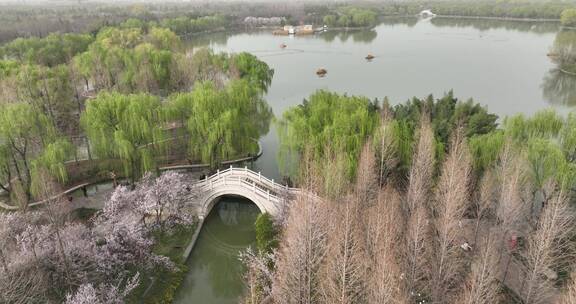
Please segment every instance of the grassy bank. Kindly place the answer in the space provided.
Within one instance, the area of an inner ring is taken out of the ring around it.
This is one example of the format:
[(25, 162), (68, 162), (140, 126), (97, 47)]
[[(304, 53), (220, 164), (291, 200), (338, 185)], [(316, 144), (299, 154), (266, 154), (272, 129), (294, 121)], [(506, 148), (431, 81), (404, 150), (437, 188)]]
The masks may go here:
[(172, 303), (176, 292), (186, 273), (187, 269), (185, 262), (182, 258), (183, 253), (187, 246), (191, 236), (194, 232), (196, 224), (189, 226), (177, 227), (171, 234), (158, 232), (154, 236), (156, 243), (153, 250), (156, 254), (168, 257), (177, 266), (177, 271), (172, 272), (160, 268), (154, 269), (147, 273), (141, 274), (143, 279), (139, 287), (133, 293), (126, 303), (143, 303), (147, 304), (168, 303)]

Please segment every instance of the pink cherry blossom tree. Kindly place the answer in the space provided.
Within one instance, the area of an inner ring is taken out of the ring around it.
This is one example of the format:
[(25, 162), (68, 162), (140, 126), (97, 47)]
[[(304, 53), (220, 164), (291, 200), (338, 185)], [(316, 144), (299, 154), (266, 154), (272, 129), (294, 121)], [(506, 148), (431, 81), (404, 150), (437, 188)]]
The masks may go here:
[(196, 192), (190, 184), (186, 182), (186, 178), (183, 174), (172, 171), (169, 171), (156, 178), (149, 174), (146, 175), (135, 191), (139, 193), (138, 207), (139, 211), (144, 214), (144, 218), (151, 217), (153, 218), (152, 226), (161, 230), (179, 225), (188, 225), (192, 223), (194, 218), (189, 210), (186, 210), (187, 203), (196, 196)]
[(125, 297), (129, 295), (139, 284), (139, 273), (138, 273), (127, 281), (123, 286), (108, 284), (100, 284), (97, 288), (90, 283), (81, 285), (74, 294), (67, 295), (65, 304), (123, 304)]

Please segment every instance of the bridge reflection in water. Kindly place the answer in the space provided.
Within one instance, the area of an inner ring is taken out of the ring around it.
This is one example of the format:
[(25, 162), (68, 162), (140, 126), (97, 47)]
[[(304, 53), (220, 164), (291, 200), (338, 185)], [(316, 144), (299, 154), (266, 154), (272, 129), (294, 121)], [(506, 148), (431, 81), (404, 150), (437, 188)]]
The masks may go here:
[(238, 258), (239, 252), (255, 244), (254, 222), (260, 211), (256, 205), (247, 199), (236, 197), (223, 197), (212, 209), (205, 221), (196, 244), (187, 262), (188, 272), (177, 293), (174, 303), (182, 304), (193, 303), (217, 304), (238, 303), (238, 299), (242, 294), (244, 286), (242, 278), (243, 267)]

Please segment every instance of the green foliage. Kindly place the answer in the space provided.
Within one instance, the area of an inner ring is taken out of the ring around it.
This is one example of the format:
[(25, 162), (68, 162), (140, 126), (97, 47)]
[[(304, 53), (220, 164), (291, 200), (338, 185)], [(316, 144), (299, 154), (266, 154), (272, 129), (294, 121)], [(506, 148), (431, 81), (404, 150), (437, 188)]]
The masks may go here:
[(159, 24), (163, 27), (168, 28), (179, 35), (188, 34), (218, 29), (227, 26), (229, 22), (224, 16), (220, 15), (215, 15), (211, 16), (207, 16), (196, 18), (181, 17), (162, 19)]
[(459, 126), (463, 126), (468, 137), (478, 134), (484, 134), (488, 133), (496, 128), (497, 115), (489, 113), (486, 108), (470, 100), (463, 102), (454, 97), (451, 91), (442, 98), (435, 101), (431, 95), (426, 100), (414, 98), (406, 103), (397, 105), (393, 109), (395, 119), (401, 120), (405, 120), (413, 131), (419, 124), (421, 113), (430, 113), (432, 124), (436, 137), (442, 145), (447, 146), (452, 130), (454, 130)]
[(480, 172), (482, 172), (491, 166), (494, 165), (500, 155), (505, 140), (504, 133), (500, 129), (487, 134), (477, 135), (470, 138), (469, 143), (470, 151), (472, 155), (474, 169)]
[(177, 271), (171, 271), (161, 267), (152, 270), (143, 277), (155, 277), (153, 284), (148, 280), (144, 280), (142, 284), (129, 296), (126, 303), (164, 303), (168, 304), (173, 302), (177, 290), (186, 274), (186, 266), (182, 258), (184, 251), (189, 243), (192, 235), (196, 227), (194, 224), (190, 226), (180, 226), (175, 228), (172, 233), (167, 233), (159, 231), (154, 232), (154, 237), (155, 243), (153, 249), (153, 253), (167, 257), (176, 264)]
[(119, 25), (120, 28), (138, 28), (145, 29), (147, 26), (146, 22), (140, 19), (134, 18), (130, 18), (121, 23)]
[(271, 215), (267, 213), (262, 213), (264, 214), (259, 214), (255, 222), (256, 243), (257, 249), (261, 252), (271, 252), (278, 247), (278, 230), (275, 226)]
[(45, 181), (35, 178), (40, 176), (40, 170), (47, 170), (48, 173), (57, 180), (62, 183), (66, 182), (68, 177), (67, 171), (65, 163), (73, 151), (73, 146), (68, 140), (62, 139), (58, 139), (53, 142), (47, 144), (41, 153), (36, 159), (32, 161), (32, 177), (31, 190), (34, 195), (38, 195), (42, 185)]
[(0, 60), (0, 80), (10, 76), (15, 75), (20, 67), (20, 63), (18, 61), (14, 60)]
[(35, 37), (29, 38), (20, 38), (16, 39), (2, 47), (2, 52), (11, 59), (15, 59), (24, 63), (45, 65), (46, 66), (54, 66), (68, 62), (73, 56), (86, 50), (89, 44), (93, 42), (93, 37), (87, 34), (59, 34), (53, 33), (44, 38), (39, 38)]
[[(423, 113), (430, 116), (435, 136), (435, 153), (438, 163), (442, 160), (453, 131), (462, 126), (467, 137), (488, 134), (496, 129), (497, 116), (488, 112), (485, 108), (471, 100), (463, 103), (453, 96), (452, 92), (437, 100), (430, 96), (426, 99), (413, 99), (390, 108), (385, 101), (383, 111), (390, 111), (391, 120), (379, 128), (374, 128), (378, 123), (378, 107), (365, 98), (343, 96), (323, 91), (319, 91), (311, 96), (309, 101), (305, 100), (303, 104), (286, 112), (280, 121), (278, 128), (281, 142), (280, 157), (284, 173), (294, 175), (293, 169), (298, 165), (298, 156), (302, 155), (306, 149), (311, 149), (314, 158), (320, 159), (327, 156), (324, 149), (329, 146), (332, 153), (339, 154), (339, 150), (346, 155), (347, 171), (348, 177), (353, 177), (356, 169), (357, 159), (360, 149), (368, 137), (373, 137), (375, 149), (378, 159), (388, 158), (382, 154), (379, 144), (385, 136), (396, 161), (400, 174), (407, 173), (411, 163), (415, 138)], [(486, 147), (478, 147), (477, 156), (484, 158), (476, 163), (480, 167), (485, 166), (491, 159)]]
[(569, 162), (573, 162), (576, 161), (576, 113), (570, 113), (567, 117), (560, 132), (560, 145), (561, 145), (565, 155)]
[(86, 109), (81, 118), (82, 124), (94, 150), (98, 156), (105, 158), (109, 157), (122, 159), (125, 173), (134, 180), (145, 172), (154, 169), (154, 158), (162, 149), (161, 141), (163, 137), (162, 127), (162, 113), (161, 104), (158, 98), (147, 94), (131, 95), (124, 95), (117, 93), (105, 93), (100, 94), (94, 99), (87, 102)]
[(69, 154), (70, 143), (57, 137), (57, 133), (49, 118), (33, 107), (25, 103), (4, 105), (0, 110), (0, 177), (5, 178), (0, 181), (5, 186), (13, 177), (17, 180), (25, 194), (30, 198), (34, 191), (33, 186), (37, 184), (41, 168), (61, 181), (65, 181), (67, 177), (64, 162)]
[(141, 28), (128, 27), (124, 28), (115, 28), (110, 27), (101, 29), (98, 34), (95, 42), (91, 44), (87, 51), (77, 56), (74, 60), (76, 68), (84, 78), (91, 79), (97, 89), (104, 89), (115, 90), (128, 93), (137, 92), (155, 92), (169, 90), (172, 85), (172, 71), (175, 66), (175, 50), (180, 47), (180, 40), (174, 33), (167, 29), (157, 28), (152, 28), (145, 34)]
[(261, 61), (255, 56), (249, 53), (244, 52), (231, 56), (229, 60), (232, 67), (238, 70), (240, 78), (245, 79), (252, 83), (263, 91), (266, 92), (271, 83), (274, 74), (274, 70), (269, 68), (267, 64)]
[(574, 163), (575, 138), (576, 123), (574, 119), (574, 114), (570, 114), (566, 118), (562, 117), (553, 110), (543, 110), (528, 118), (521, 115), (517, 115), (504, 119), (504, 136), (520, 151), (526, 153), (531, 180), (537, 190), (543, 189), (548, 181), (554, 181), (562, 187), (572, 188), (576, 183), (576, 167)]
[(74, 123), (74, 119), (75, 113), (78, 109), (73, 100), (74, 96), (74, 92), (73, 83), (70, 71), (66, 65), (60, 65), (52, 67), (48, 67), (37, 65), (24, 64), (20, 67), (15, 77), (16, 91), (20, 101), (24, 101), (32, 105), (37, 109), (49, 117), (59, 130), (65, 133), (72, 133), (77, 127)]
[(557, 33), (557, 34), (550, 52), (550, 57), (557, 65), (561, 70), (572, 73), (576, 73), (576, 31), (572, 30), (563, 30)]
[[(284, 113), (283, 117), (278, 123), (278, 129), (281, 145), (281, 159), (288, 161), (293, 158), (292, 153), (299, 155), (307, 149), (317, 157), (322, 157), (327, 147), (334, 151), (342, 151), (347, 157), (348, 162), (346, 171), (350, 178), (354, 175), (359, 153), (366, 140), (373, 132), (378, 122), (378, 116), (377, 105), (364, 97), (341, 95), (321, 90), (310, 96), (309, 100), (304, 100), (303, 104), (292, 108)], [(293, 164), (289, 164), (284, 170), (293, 168)]]
[(561, 183), (567, 165), (566, 160), (561, 150), (558, 146), (543, 138), (533, 137), (528, 141), (527, 148), (527, 157), (532, 179), (537, 189), (542, 189), (547, 182), (551, 179), (555, 179)]
[(179, 48), (181, 42), (179, 37), (175, 33), (170, 30), (165, 28), (161, 28), (153, 27), (148, 34), (147, 41), (160, 50), (173, 50)]
[(170, 97), (169, 104), (169, 111), (173, 117), (186, 122), (187, 128), (190, 138), (190, 152), (193, 157), (198, 157), (204, 162), (209, 163), (213, 166), (217, 166), (221, 161), (233, 156), (255, 150), (255, 140), (267, 132), (272, 113), (268, 105), (262, 97), (262, 92), (245, 80), (237, 80), (231, 82), (224, 90), (217, 89), (213, 83), (208, 82), (196, 85), (193, 92), (178, 94)]
[(576, 8), (570, 8), (562, 11), (560, 19), (562, 24), (562, 25), (569, 26), (576, 26)]
[(348, 6), (338, 8), (336, 12), (324, 16), (323, 23), (331, 27), (365, 27), (374, 26), (377, 21), (377, 13), (370, 9)]
[[(413, 153), (414, 135), (415, 137), (414, 130), (411, 128), (406, 120), (393, 120), (388, 123), (382, 124), (375, 132), (373, 145), (375, 148), (377, 159), (381, 159), (396, 158), (398, 162), (398, 170), (405, 172), (408, 172), (410, 166)], [(390, 147), (385, 150), (382, 150), (381, 144), (382, 144), (383, 139)], [(387, 168), (391, 170), (395, 168)]]
[(557, 136), (562, 128), (564, 123), (562, 118), (553, 110), (545, 110), (538, 112), (530, 118), (526, 118), (521, 114), (516, 115), (511, 117), (507, 117), (504, 121), (504, 128), (507, 136), (516, 141), (522, 143), (527, 141), (528, 139), (536, 137), (543, 137), (548, 138)]

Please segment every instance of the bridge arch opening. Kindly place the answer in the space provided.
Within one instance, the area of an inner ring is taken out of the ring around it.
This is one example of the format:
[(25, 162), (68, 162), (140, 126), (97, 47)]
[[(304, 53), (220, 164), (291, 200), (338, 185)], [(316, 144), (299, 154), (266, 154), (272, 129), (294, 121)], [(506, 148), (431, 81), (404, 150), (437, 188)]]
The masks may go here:
[(253, 241), (254, 236), (254, 223), (258, 215), (262, 213), (260, 209), (255, 203), (244, 197), (231, 195), (224, 195), (214, 200), (212, 208), (206, 217), (202, 231), (205, 239), (209, 239), (212, 245), (219, 244), (221, 248), (238, 249), (236, 246), (244, 246)]
[(255, 205), (258, 209), (260, 213), (268, 213), (271, 211), (267, 209), (266, 203), (257, 197), (250, 195), (232, 193), (220, 194), (216, 193), (204, 198), (202, 206), (202, 209), (200, 213), (200, 217), (207, 218), (209, 214), (213, 211), (214, 207), (221, 202), (232, 198), (245, 201), (247, 204), (251, 204)]

